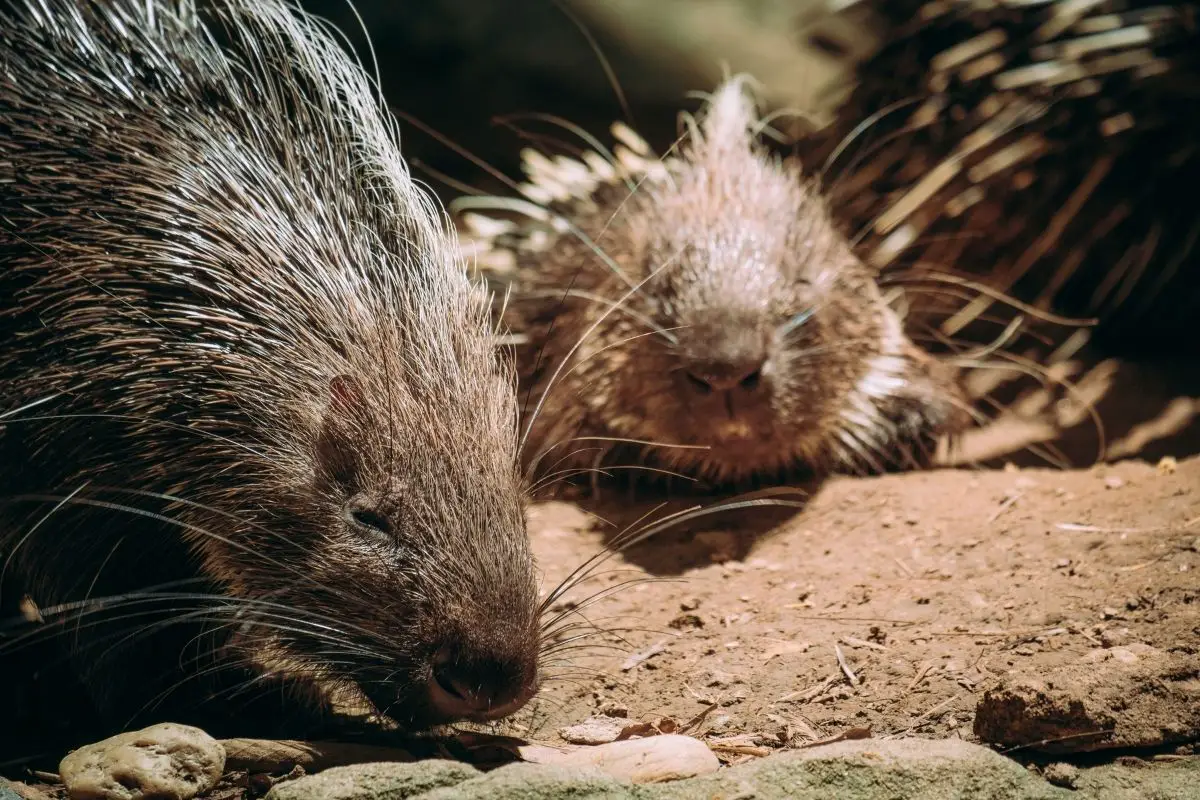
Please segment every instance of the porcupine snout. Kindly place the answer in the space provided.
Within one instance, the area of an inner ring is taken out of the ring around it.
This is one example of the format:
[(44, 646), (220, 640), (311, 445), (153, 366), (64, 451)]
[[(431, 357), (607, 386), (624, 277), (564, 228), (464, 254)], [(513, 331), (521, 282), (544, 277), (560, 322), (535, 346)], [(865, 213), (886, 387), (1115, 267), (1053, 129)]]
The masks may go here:
[(741, 402), (753, 402), (768, 389), (770, 367), (770, 338), (753, 317), (724, 313), (716, 309), (708, 309), (697, 321), (682, 328), (678, 333), (679, 370), (687, 391), (696, 395), (726, 394)]
[(483, 721), (501, 718), (521, 708), (532, 696), (536, 690), (536, 663), (518, 656), (508, 657), (491, 653), (464, 652), (460, 647), (444, 646), (435, 656), (429, 687), (430, 705), (444, 717)]

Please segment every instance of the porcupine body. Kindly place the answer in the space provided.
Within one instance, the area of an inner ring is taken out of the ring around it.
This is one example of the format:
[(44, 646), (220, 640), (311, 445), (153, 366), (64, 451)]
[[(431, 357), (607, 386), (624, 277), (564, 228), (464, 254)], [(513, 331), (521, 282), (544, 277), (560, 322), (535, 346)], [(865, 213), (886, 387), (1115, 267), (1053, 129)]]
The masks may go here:
[(528, 437), (522, 457), (541, 481), (593, 471), (637, 470), (639, 480), (675, 473), (713, 488), (819, 478), (834, 470), (875, 471), (929, 464), (940, 436), (967, 423), (961, 397), (948, 371), (912, 344), (868, 271), (833, 230), (820, 198), (800, 176), (798, 166), (773, 157), (759, 140), (758, 117), (742, 78), (734, 78), (712, 93), (698, 121), (692, 118), (677, 150), (660, 159), (639, 136), (622, 124), (613, 128), (620, 143), (612, 150), (589, 136), (581, 159), (526, 150), (524, 198), (462, 198), (456, 202), (478, 266), (505, 299), (505, 327), (515, 335)]
[[(382, 112), (364, 74), (320, 24), (276, 0), (14, 0), (0, 5), (0, 535), (6, 625), (0, 638), (8, 758), (33, 745), (22, 721), (60, 723), (68, 744), (129, 725), (164, 719), (202, 724), (215, 735), (301, 735), (304, 697), (357, 691), (379, 712), (414, 730), (454, 719), (491, 719), (522, 705), (536, 687), (538, 640), (536, 581), (524, 523), (512, 376), (495, 354), (486, 301), (469, 284), (444, 217), (409, 177), (391, 120)], [(82, 687), (86, 705), (63, 712), (36, 706), (25, 652), (49, 641)], [(18, 605), (35, 624), (15, 626)]]
[[(857, 86), (830, 126), (806, 146), (806, 164), (823, 169), (831, 211), (868, 264), (888, 274), (956, 272), (1041, 309), (1100, 321), (1095, 334), (1109, 352), (1196, 353), (1195, 316), (1200, 307), (1200, 194), (1200, 6), (1187, 2), (929, 2), (873, 3), (885, 22), (885, 46), (858, 67)], [(941, 336), (953, 337), (1002, 308), (993, 298), (975, 297), (944, 283), (932, 283), (922, 300)], [(1061, 343), (1062, 327), (1052, 334)]]

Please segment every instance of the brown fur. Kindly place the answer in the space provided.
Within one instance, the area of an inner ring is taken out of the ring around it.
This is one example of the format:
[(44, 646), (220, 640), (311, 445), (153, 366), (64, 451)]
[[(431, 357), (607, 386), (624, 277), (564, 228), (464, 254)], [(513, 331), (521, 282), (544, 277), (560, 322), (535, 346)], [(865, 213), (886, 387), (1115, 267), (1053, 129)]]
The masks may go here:
[[(1, 7), (0, 50), (9, 78), (0, 83), (0, 483), (0, 558), (7, 611), (25, 594), (43, 610), (44, 626), (0, 630), (0, 661), (6, 677), (33, 677), (10, 665), (32, 640), (54, 638), (83, 687), (100, 732), (158, 719), (204, 724), (216, 735), (306, 735), (293, 716), (310, 687), (367, 696), (378, 711), (413, 729), (461, 718), (490, 718), (523, 703), (536, 687), (540, 638), (536, 579), (523, 518), (523, 488), (516, 460), (516, 408), (510, 374), (496, 355), (485, 302), (466, 280), (444, 217), (411, 181), (390, 127), (363, 75), (322, 28), (274, 0), (217, 0), (198, 11), (184, 0), (24, 0)], [(82, 705), (63, 713), (71, 737), (89, 709)], [(242, 707), (256, 697), (268, 705), (256, 721)], [(34, 706), (34, 721), (59, 722), (58, 714)], [(14, 734), (22, 726), (0, 710)]]

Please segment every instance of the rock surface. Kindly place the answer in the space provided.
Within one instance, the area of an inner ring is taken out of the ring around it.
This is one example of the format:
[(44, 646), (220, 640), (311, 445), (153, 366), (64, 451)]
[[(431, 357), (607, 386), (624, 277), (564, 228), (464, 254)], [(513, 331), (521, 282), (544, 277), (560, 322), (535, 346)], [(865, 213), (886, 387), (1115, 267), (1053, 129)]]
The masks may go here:
[(542, 763), (567, 769), (594, 769), (610, 777), (638, 784), (672, 781), (716, 772), (721, 765), (709, 747), (698, 739), (681, 735), (662, 735), (653, 737), (616, 741), (598, 746), (574, 748), (565, 752), (546, 756), (548, 748), (540, 749), (538, 760)]
[(187, 800), (212, 788), (221, 778), (225, 765), (226, 754), (220, 743), (197, 728), (169, 723), (125, 733), (78, 749), (63, 758), (58, 769), (71, 800)]
[(986, 691), (977, 706), (974, 731), (984, 741), (1007, 747), (1023, 746), (1049, 753), (1082, 752), (1114, 748), (1156, 746), (1200, 739), (1200, 657), (1169, 653), (1141, 644), (1132, 645), (1094, 650), (1079, 661), (1050, 674), (1008, 675), (998, 686)]
[(696, 797), (717, 800), (828, 800), (894, 800), (899, 797), (932, 800), (1171, 800), (1193, 797), (1200, 777), (1200, 758), (1134, 767), (1116, 765), (1080, 770), (1073, 790), (1056, 787), (1015, 762), (985, 748), (956, 740), (848, 740), (824, 747), (782, 753), (702, 776), (660, 784), (635, 785), (593, 769), (570, 769), (558, 764), (516, 763), (485, 773), (454, 762), (428, 761), (410, 764), (374, 764), (340, 768), (276, 786), (265, 800), (568, 800), (689, 800)]
[(0, 777), (0, 800), (23, 800), (23, 795), (10, 786), (6, 780)]
[(265, 800), (356, 800), (360, 798), (376, 800), (407, 800), (411, 798), (425, 798), (440, 787), (455, 786), (481, 774), (473, 767), (458, 762), (435, 759), (412, 763), (383, 762), (331, 768), (318, 774), (275, 785), (267, 794)]

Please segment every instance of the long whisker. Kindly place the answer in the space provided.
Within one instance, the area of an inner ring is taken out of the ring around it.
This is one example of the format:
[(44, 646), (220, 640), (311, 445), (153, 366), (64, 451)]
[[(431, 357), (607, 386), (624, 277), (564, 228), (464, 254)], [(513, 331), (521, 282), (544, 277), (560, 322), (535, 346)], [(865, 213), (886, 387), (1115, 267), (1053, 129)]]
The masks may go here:
[(630, 298), (645, 285), (670, 266), (678, 255), (677, 254), (652, 271), (641, 281), (624, 294), (619, 302), (600, 315), (582, 335), (571, 349), (561, 361), (548, 383), (546, 388), (534, 409), (526, 426), (518, 447), (518, 452), (523, 452), (534, 423), (544, 404), (546, 399), (562, 371), (571, 358), (585, 342), (614, 311), (618, 307)]
[(1095, 318), (1073, 318), (1057, 315), (1022, 302), (1011, 296), (980, 282), (946, 272), (919, 270), (897, 270), (879, 279), (880, 286), (896, 282), (918, 283), (922, 281), (941, 282), (971, 289), (983, 295), (1010, 306), (1014, 309), (1031, 317), (1055, 324), (1066, 326), (1096, 326), (1100, 321)]
[(307, 573), (295, 566), (286, 564), (242, 543), (192, 524), (157, 513), (117, 503), (74, 496), (61, 497), (53, 495), (28, 494), (11, 496), (0, 502), (63, 502), (73, 505), (97, 508), (131, 514), (164, 523), (177, 526), (189, 532), (213, 539), (229, 547), (261, 559), (285, 572), (293, 574), (307, 583), (323, 590), (328, 589), (314, 579)]
[(41, 526), (51, 516), (72, 500), (77, 494), (85, 489), (88, 484), (85, 480), (79, 487), (63, 498), (34, 524), (10, 549), (7, 556), (3, 567), (0, 571), (0, 590), (2, 590), (5, 578), (12, 561), (15, 557), (17, 552)]
[[(573, 288), (565, 291), (559, 290), (522, 290), (519, 296), (524, 297), (546, 298), (566, 296), (586, 300), (604, 306), (613, 306), (618, 305), (618, 301), (614, 301), (606, 297), (586, 291)], [(617, 309), (623, 314), (643, 324), (649, 329), (648, 334), (661, 336), (673, 345), (678, 344), (678, 338), (671, 333), (685, 326), (678, 326), (671, 328), (662, 328), (649, 317), (627, 306), (621, 306)], [(638, 334), (622, 341), (617, 344), (635, 340), (646, 334)], [(601, 352), (610, 348), (617, 345), (607, 345)]]

